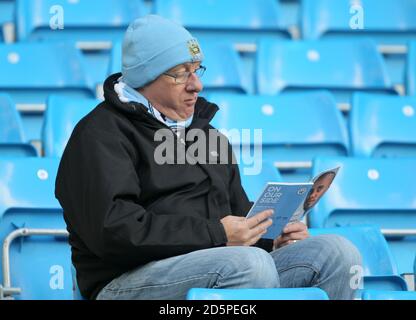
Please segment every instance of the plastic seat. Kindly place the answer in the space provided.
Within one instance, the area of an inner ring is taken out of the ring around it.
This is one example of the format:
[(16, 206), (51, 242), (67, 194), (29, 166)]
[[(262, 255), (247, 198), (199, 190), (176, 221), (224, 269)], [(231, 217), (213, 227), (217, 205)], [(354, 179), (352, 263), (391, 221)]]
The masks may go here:
[(187, 300), (329, 300), (326, 292), (318, 288), (294, 288), (256, 289), (218, 289), (196, 288), (189, 289), (187, 296)]
[(416, 157), (416, 97), (404, 97), (375, 94), (358, 93), (353, 96), (353, 107), (350, 114), (349, 123), (349, 128), (352, 146), (353, 155), (357, 157)]
[[(89, 49), (99, 49), (103, 47), (103, 42), (107, 42), (107, 46), (112, 41), (121, 39), (129, 24), (134, 20), (147, 12), (142, 1), (138, 0), (133, 1), (127, 0), (98, 0), (78, 1), (56, 0), (17, 0), (18, 41), (22, 41), (33, 40), (37, 41), (66, 40), (81, 42), (81, 47), (86, 47)], [(63, 26), (60, 25), (59, 13), (63, 12)]]
[(78, 122), (98, 105), (100, 101), (95, 99), (75, 99), (64, 96), (53, 95), (49, 97), (45, 114), (42, 132), (42, 136), (44, 156), (49, 157), (61, 157), (74, 128)]
[(30, 144), (25, 142), (23, 130), (20, 116), (16, 109), (14, 104), (10, 97), (6, 94), (0, 94), (0, 157), (20, 157), (37, 156), (37, 150)]
[[(373, 225), (361, 225), (353, 227), (323, 228), (322, 229), (310, 228), (309, 231), (312, 236), (324, 235), (329, 234), (334, 234), (342, 236), (351, 241), (356, 247), (360, 253), (362, 258), (362, 263), (363, 289), (392, 290), (407, 290), (407, 285), (404, 279), (399, 275), (396, 262), (393, 257), (386, 241), (379, 228)], [(355, 275), (355, 270), (351, 270), (354, 271), (351, 275)]]
[(375, 224), (381, 229), (388, 242), (391, 251), (397, 262), (400, 274), (412, 273), (414, 253), (416, 249), (416, 194), (414, 169), (416, 165), (416, 158), (377, 159), (351, 158), (316, 158), (312, 169), (314, 174), (337, 166), (341, 167), (331, 187), (318, 203), (309, 215), (309, 222), (311, 227), (331, 227), (350, 226), (360, 224)]
[(353, 91), (362, 91), (395, 93), (385, 67), (382, 57), (376, 48), (374, 42), (368, 39), (353, 41), (340, 40), (324, 41), (277, 41), (262, 40), (258, 51), (257, 66), (257, 86), (259, 94), (274, 94), (285, 91), (294, 91), (316, 89), (327, 89), (334, 93), (337, 101), (341, 109), (349, 110), (350, 96)]
[[(284, 181), (293, 181), (304, 182), (310, 179), (312, 160), (316, 155), (347, 155), (349, 146), (347, 132), (344, 121), (330, 93), (325, 91), (317, 91), (295, 94), (290, 93), (276, 96), (256, 95), (210, 95), (209, 100), (219, 105), (220, 109), (212, 121), (212, 125), (218, 129), (226, 129), (235, 151), (241, 153), (243, 147), (249, 147), (253, 157), (258, 157), (257, 161), (267, 161), (275, 164), (278, 168)], [(261, 144), (261, 152), (253, 148)], [(255, 141), (256, 132), (261, 141)], [(239, 135), (233, 138), (233, 132)], [(246, 134), (247, 138), (242, 139)]]
[(44, 110), (47, 97), (53, 93), (63, 93), (75, 97), (95, 97), (95, 91), (85, 73), (84, 64), (82, 57), (79, 51), (69, 44), (59, 43), (17, 43), (19, 44), (8, 45), (0, 44), (0, 64), (2, 72), (0, 74), (0, 90), (7, 92), (15, 102), (18, 110), (22, 112), (24, 127), (27, 139), (32, 140), (39, 139), (42, 120), (42, 114)]
[[(91, 0), (87, 1), (49, 0), (20, 0), (17, 6), (18, 41), (71, 41), (79, 48), (83, 50), (84, 56), (87, 61), (86, 70), (95, 85), (102, 83), (105, 79), (106, 69), (108, 65), (112, 42), (121, 40), (129, 24), (138, 17), (145, 15), (148, 11), (141, 0)], [(59, 18), (62, 13), (62, 22)]]
[(289, 37), (289, 34), (280, 23), (280, 13), (279, 2), (272, 0), (244, 0), (246, 1), (230, 0), (225, 1), (219, 0), (201, 0), (196, 2), (191, 0), (155, 0), (155, 13), (178, 22), (185, 26), (195, 36), (199, 39), (212, 40), (210, 41), (226, 40), (231, 43), (242, 45), (256, 45), (257, 39), (265, 36), (272, 37), (276, 39)]
[(416, 300), (416, 292), (412, 291), (397, 291), (377, 290), (365, 290), (362, 295), (362, 299), (365, 300)]
[[(19, 300), (35, 299), (72, 299), (71, 280), (70, 273), (71, 259), (70, 247), (68, 243), (66, 228), (61, 208), (54, 196), (54, 188), (59, 159), (33, 158), (22, 158), (11, 160), (0, 160), (0, 222), (0, 238), (2, 243), (9, 237), (10, 276), (9, 283), (3, 275), (6, 255), (1, 255), (3, 263), (2, 268), (1, 282), (4, 287), (20, 288), (21, 292), (11, 296)], [(45, 230), (49, 232), (49, 235), (45, 234)]]
[(355, 39), (363, 37), (371, 37), (378, 45), (380, 52), (384, 52), (389, 73), (394, 84), (402, 84), (403, 81), (407, 42), (412, 39), (416, 39), (416, 3), (412, 0), (385, 0), (381, 1), (375, 0), (364, 0), (357, 2), (352, 2), (348, 0), (333, 1), (329, 0), (306, 0), (302, 2), (301, 16), (302, 34), (305, 39), (323, 39), (346, 38)]

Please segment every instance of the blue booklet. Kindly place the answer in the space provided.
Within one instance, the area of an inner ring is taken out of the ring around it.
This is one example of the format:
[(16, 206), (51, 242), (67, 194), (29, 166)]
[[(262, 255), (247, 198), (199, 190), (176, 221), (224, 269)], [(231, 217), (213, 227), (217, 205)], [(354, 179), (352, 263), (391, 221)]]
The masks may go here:
[(273, 239), (277, 238), (288, 223), (293, 223), (301, 221), (306, 214), (310, 211), (329, 188), (338, 172), (339, 167), (322, 172), (311, 180), (311, 182), (303, 183), (284, 183), (272, 182), (268, 183), (263, 191), (248, 213), (246, 217), (249, 218), (265, 210), (273, 209), (274, 213), (272, 217), (273, 223), (268, 229), (266, 234), (261, 238), (269, 239)]
[(273, 223), (268, 229), (266, 234), (261, 238), (274, 239), (280, 235), (283, 229), (288, 223), (298, 208), (303, 202), (314, 184), (312, 182), (306, 183), (271, 183), (273, 182), (267, 184), (261, 195), (249, 211), (246, 217), (248, 218), (257, 214), (264, 210), (273, 209), (274, 213), (272, 217)]

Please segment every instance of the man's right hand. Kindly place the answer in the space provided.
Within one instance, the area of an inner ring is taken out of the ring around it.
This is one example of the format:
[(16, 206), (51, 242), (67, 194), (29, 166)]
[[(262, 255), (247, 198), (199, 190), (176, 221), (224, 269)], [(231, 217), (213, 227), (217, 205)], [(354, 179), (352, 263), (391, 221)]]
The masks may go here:
[(229, 215), (220, 220), (224, 227), (228, 241), (226, 246), (250, 246), (254, 244), (267, 232), (267, 228), (272, 225), (272, 220), (268, 219), (273, 215), (273, 210), (265, 210), (249, 218), (235, 216)]

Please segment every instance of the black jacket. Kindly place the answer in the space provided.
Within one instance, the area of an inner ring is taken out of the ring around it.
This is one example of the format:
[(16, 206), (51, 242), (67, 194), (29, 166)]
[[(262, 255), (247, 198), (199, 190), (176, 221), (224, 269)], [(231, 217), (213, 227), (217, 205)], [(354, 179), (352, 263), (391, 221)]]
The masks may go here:
[[(155, 131), (167, 127), (151, 116), (142, 105), (135, 103), (122, 103), (113, 89), (120, 73), (107, 78), (104, 87), (105, 101), (79, 122), (74, 130), (65, 150), (58, 171), (55, 194), (62, 207), (70, 236), (69, 240), (72, 250), (72, 260), (77, 272), (78, 285), (83, 296), (94, 299), (102, 288), (112, 280), (125, 272), (148, 262), (207, 248), (224, 245), (227, 239), (220, 219), (230, 214), (243, 216), (247, 213), (251, 205), (241, 185), (238, 167), (232, 164), (170, 164), (158, 165), (154, 159), (155, 148), (162, 142), (154, 142)], [(206, 131), (214, 128), (208, 124), (218, 110), (217, 106), (200, 97), (196, 104), (194, 118), (189, 129), (196, 128)], [(229, 143), (227, 151), (231, 154)]]

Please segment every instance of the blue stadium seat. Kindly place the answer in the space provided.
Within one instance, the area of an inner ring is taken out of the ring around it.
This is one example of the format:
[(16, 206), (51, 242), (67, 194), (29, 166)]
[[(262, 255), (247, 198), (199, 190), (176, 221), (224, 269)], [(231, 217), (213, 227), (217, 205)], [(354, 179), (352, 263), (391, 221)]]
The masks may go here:
[[(147, 12), (141, 0), (129, 1), (131, 0), (90, 0), (86, 1), (82, 0), (75, 1), (61, 0), (17, 0), (17, 6), (16, 10), (17, 16), (18, 41), (68, 40), (78, 42), (81, 47), (85, 47), (89, 49), (100, 49), (106, 44), (107, 50), (112, 41), (121, 39), (130, 22)], [(60, 22), (59, 15), (62, 11), (64, 18)], [(63, 21), (63, 26), (59, 23)]]
[(416, 157), (416, 97), (400, 96), (393, 96), (378, 94), (356, 93), (353, 97), (352, 108), (349, 119), (349, 128), (353, 155), (357, 157)]
[(242, 184), (243, 187), (250, 201), (256, 201), (265, 187), (268, 182), (281, 182), (282, 178), (278, 170), (273, 163), (265, 161), (261, 162), (261, 170), (257, 171), (255, 165), (251, 164), (245, 164), (241, 159), (239, 163), (239, 168)]
[[(105, 77), (112, 42), (121, 40), (130, 22), (143, 15), (148, 11), (143, 4), (143, 0), (90, 0), (86, 1), (50, 0), (17, 0), (17, 31), (19, 41), (71, 41), (79, 48), (83, 50), (85, 59), (87, 60), (86, 69), (94, 84), (102, 83)], [(63, 15), (63, 29), (59, 27), (61, 22), (58, 18), (61, 11)]]
[(79, 51), (69, 44), (59, 43), (17, 43), (19, 44), (8, 45), (0, 44), (0, 67), (2, 71), (0, 74), (0, 90), (8, 93), (16, 103), (18, 109), (22, 114), (25, 133), (28, 140), (34, 140), (39, 139), (43, 113), (47, 97), (53, 93), (63, 93), (75, 97), (95, 97), (95, 91), (92, 87), (89, 80), (85, 75), (84, 62)]
[[(220, 108), (212, 122), (214, 127), (227, 130), (238, 129), (239, 136), (243, 137), (244, 129), (249, 129), (247, 139), (236, 140), (233, 136), (233, 131), (227, 132), (235, 151), (242, 153), (240, 147), (251, 147), (251, 155), (260, 157), (260, 161), (275, 163), (285, 181), (306, 181), (310, 178), (312, 159), (318, 155), (347, 155), (349, 146), (346, 128), (341, 114), (337, 108), (333, 98), (327, 91), (316, 91), (296, 94), (290, 93), (276, 96), (256, 95), (220, 95), (210, 94), (209, 100), (218, 104)], [(262, 135), (260, 142), (254, 140), (256, 131)], [(260, 143), (262, 147), (261, 153), (252, 149)]]
[(416, 292), (414, 291), (397, 291), (377, 290), (364, 290), (362, 295), (362, 299), (365, 300), (416, 300)]
[[(222, 42), (208, 42), (200, 44), (205, 57), (203, 64), (207, 69), (203, 76), (202, 81), (204, 88), (202, 95), (214, 92), (229, 92), (244, 93), (248, 91), (249, 79), (245, 77), (241, 59), (237, 52), (232, 45)], [(120, 43), (114, 45), (110, 61), (109, 74), (121, 72), (122, 66), (122, 47)]]
[(90, 99), (75, 99), (64, 96), (53, 95), (49, 97), (47, 104), (47, 108), (45, 112), (44, 122), (42, 132), (43, 152), (45, 157), (61, 157), (68, 141), (76, 124), (86, 115), (99, 104), (100, 100)]
[(0, 42), (1, 42), (7, 39), (6, 31), (7, 25), (13, 25), (14, 23), (15, 0), (0, 0)]
[(257, 67), (257, 89), (260, 94), (274, 94), (285, 91), (294, 91), (312, 89), (329, 89), (335, 94), (341, 109), (347, 109), (350, 102), (350, 95), (352, 91), (362, 91), (395, 93), (390, 82), (382, 57), (377, 50), (375, 45), (369, 38), (356, 41), (335, 40), (331, 41), (275, 41), (263, 40), (258, 50)]
[(416, 41), (414, 41), (409, 44), (408, 56), (407, 56), (406, 77), (406, 94), (409, 95), (416, 95)]
[(388, 70), (394, 84), (402, 84), (403, 80), (406, 54), (406, 46), (408, 41), (416, 38), (416, 2), (412, 0), (385, 0), (381, 1), (377, 0), (361, 0), (356, 2), (348, 0), (302, 0), (301, 16), (302, 32), (304, 39), (325, 39), (344, 38), (356, 39), (362, 37), (371, 37), (377, 44), (380, 50), (385, 56)]
[[(386, 241), (379, 228), (373, 225), (360, 225), (353, 227), (323, 228), (322, 229), (312, 228), (309, 229), (311, 236), (315, 236), (327, 234), (334, 234), (342, 236), (351, 241), (357, 248), (362, 256), (363, 276), (363, 289), (396, 290), (407, 290), (407, 285), (404, 279), (399, 275), (396, 263), (391, 253)], [(353, 269), (352, 276), (356, 273)]]
[(399, 274), (412, 273), (414, 254), (416, 250), (416, 196), (414, 167), (416, 167), (416, 158), (400, 158), (390, 159), (372, 158), (368, 159), (362, 158), (337, 158), (318, 158), (314, 160), (313, 173), (315, 174), (330, 168), (341, 166), (337, 176), (334, 180), (331, 187), (308, 216), (311, 227), (337, 227), (361, 224), (375, 224), (381, 229), (388, 242), (391, 251), (398, 265)]
[(274, 0), (247, 0), (243, 1), (235, 0), (201, 0), (197, 1), (189, 0), (155, 0), (155, 13), (178, 22), (185, 26), (191, 33), (199, 39), (215, 41), (223, 39), (235, 44), (246, 45), (256, 45), (257, 39), (265, 36), (277, 39), (290, 37), (288, 33), (280, 23), (280, 16), (279, 3)]
[(196, 288), (189, 289), (187, 296), (187, 300), (329, 300), (326, 292), (318, 288), (286, 288), (264, 289), (218, 289)]
[(14, 104), (9, 95), (0, 93), (0, 157), (4, 157), (37, 156), (37, 151), (33, 146), (25, 141), (24, 136), (23, 129), (20, 116), (16, 109)]
[[(3, 276), (3, 271), (0, 280), (4, 287), (20, 288), (20, 294), (13, 295), (17, 299), (72, 299), (72, 292), (70, 247), (67, 240), (66, 226), (63, 217), (61, 208), (54, 196), (54, 188), (59, 159), (33, 158), (22, 158), (16, 159), (0, 160), (0, 230), (0, 239), (2, 243), (9, 236), (9, 250), (10, 280)], [(7, 257), (2, 254), (3, 267)], [(45, 230), (53, 234), (45, 235)], [(38, 231), (39, 235), (30, 235)]]

